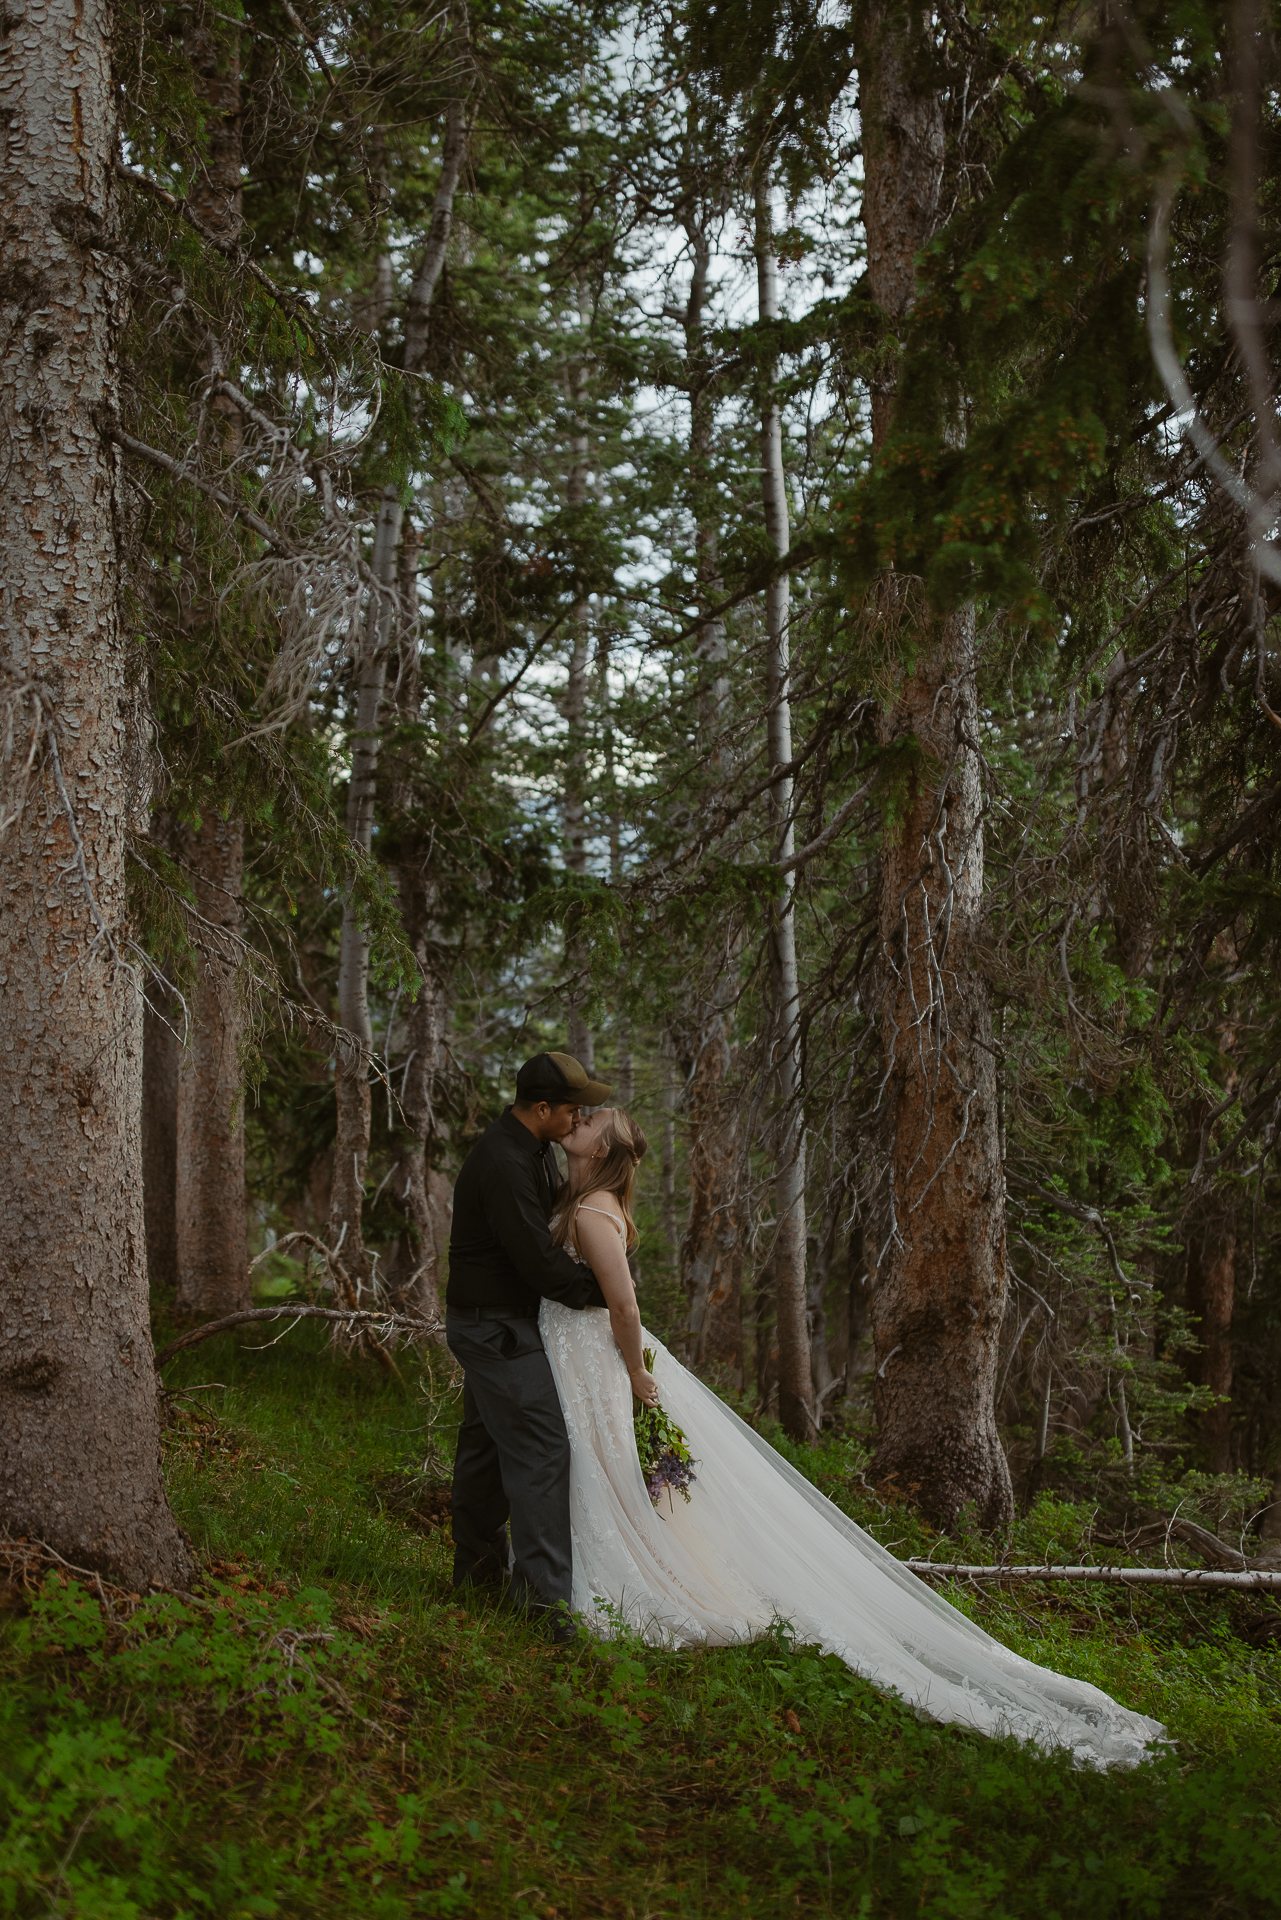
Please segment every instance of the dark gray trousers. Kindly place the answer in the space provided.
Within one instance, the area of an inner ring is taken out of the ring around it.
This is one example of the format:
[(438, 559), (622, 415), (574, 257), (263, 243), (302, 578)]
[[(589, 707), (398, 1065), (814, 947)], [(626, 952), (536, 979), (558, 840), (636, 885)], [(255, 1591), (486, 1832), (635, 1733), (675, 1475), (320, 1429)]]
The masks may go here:
[(452, 1493), (455, 1585), (498, 1580), (508, 1571), (506, 1524), (510, 1518), (513, 1599), (536, 1609), (571, 1603), (572, 1560), (569, 1499), (570, 1449), (561, 1407), (536, 1320), (519, 1318), (471, 1320), (446, 1309), (446, 1339), (464, 1374), (463, 1419), (459, 1434)]

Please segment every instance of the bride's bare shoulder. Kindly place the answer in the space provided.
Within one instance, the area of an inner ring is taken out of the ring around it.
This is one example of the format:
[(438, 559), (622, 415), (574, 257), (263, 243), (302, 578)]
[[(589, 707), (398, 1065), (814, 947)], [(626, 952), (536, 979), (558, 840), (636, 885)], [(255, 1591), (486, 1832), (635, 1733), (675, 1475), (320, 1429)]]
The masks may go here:
[(613, 1193), (598, 1190), (590, 1193), (581, 1201), (577, 1202), (575, 1211), (578, 1216), (605, 1216), (619, 1226), (624, 1225), (624, 1218), (619, 1204)]

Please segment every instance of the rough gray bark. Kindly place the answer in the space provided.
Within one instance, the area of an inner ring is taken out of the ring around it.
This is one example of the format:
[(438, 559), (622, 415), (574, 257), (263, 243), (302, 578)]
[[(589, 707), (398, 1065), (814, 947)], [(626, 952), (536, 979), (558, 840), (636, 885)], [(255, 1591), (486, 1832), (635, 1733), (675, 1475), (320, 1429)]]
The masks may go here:
[(109, 60), (113, 22), (105, 0), (43, 0), (5, 18), (0, 40), (0, 220), (6, 239), (0, 270), (0, 569), (5, 585), (0, 681), (22, 748), (38, 749), (24, 808), (0, 844), (0, 1103), (6, 1116), (0, 1159), (0, 1525), (133, 1587), (184, 1580), (191, 1556), (169, 1510), (161, 1482), (156, 1384), (148, 1319), (141, 1167), (142, 992), (125, 959), (125, 651), (118, 617), (117, 462), (100, 429), (118, 406), (119, 267), (101, 242), (111, 235), (116, 126)]
[[(990, 1528), (1013, 1517), (1013, 1494), (994, 1409), (999, 1331), (1005, 1303), (1005, 1199), (989, 992), (979, 962), (984, 870), (973, 607), (941, 617), (913, 608), (901, 582), (883, 582), (887, 610), (904, 622), (917, 621), (915, 662), (881, 724), (883, 742), (914, 742), (919, 750), (895, 831), (883, 848), (880, 905), (883, 1047), (891, 1125), (891, 1230), (871, 1298), (879, 1436), (872, 1471), (878, 1483), (916, 1501), (937, 1524), (949, 1526), (967, 1502)], [(886, 2), (863, 12), (859, 72), (865, 175), (864, 208), (871, 292), (892, 321), (902, 320), (914, 298), (915, 257), (936, 226), (945, 150), (942, 105), (929, 73), (931, 51), (923, 18)], [(884, 446), (894, 399), (892, 374), (873, 394), (874, 449)]]
[[(778, 1106), (774, 1154), (775, 1231), (771, 1258), (778, 1357), (779, 1420), (791, 1438), (808, 1442), (816, 1431), (806, 1312), (805, 1156), (799, 984), (795, 936), (795, 872), (783, 872), (771, 919), (772, 1032), (771, 1056)], [(767, 641), (768, 754), (771, 769), (788, 765), (792, 760), (788, 577), (784, 574), (768, 588), (766, 597)], [(781, 416), (771, 372), (766, 372), (761, 421), (762, 484), (766, 530), (779, 556), (789, 552), (790, 530), (782, 452)], [(763, 162), (755, 183), (755, 244), (760, 319), (767, 322), (779, 317), (778, 280), (769, 178)], [(795, 851), (792, 776), (780, 774), (769, 788), (773, 857), (785, 864)]]
[(244, 1014), (238, 983), (244, 852), (242, 822), (208, 814), (197, 831), (180, 833), (175, 848), (193, 878), (198, 922), (196, 978), (189, 997), (190, 1033), (179, 1063), (176, 1093), (175, 1226), (176, 1305), (180, 1312), (220, 1315), (251, 1305), (246, 1230), (242, 1060)]

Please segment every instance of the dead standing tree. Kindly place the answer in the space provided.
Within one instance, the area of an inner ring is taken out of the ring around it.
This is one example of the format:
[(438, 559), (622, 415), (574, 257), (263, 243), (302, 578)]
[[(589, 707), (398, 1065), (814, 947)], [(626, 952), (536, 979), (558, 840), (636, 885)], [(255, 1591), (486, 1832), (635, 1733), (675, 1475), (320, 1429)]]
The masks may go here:
[[(984, 889), (981, 775), (978, 752), (973, 605), (940, 615), (914, 604), (910, 583), (891, 576), (879, 585), (888, 622), (913, 625), (913, 657), (880, 728), (884, 745), (903, 744), (912, 760), (898, 826), (883, 849), (880, 906), (884, 1087), (894, 1132), (890, 1168), (891, 1228), (878, 1268), (872, 1308), (879, 1435), (873, 1470), (880, 1485), (892, 1484), (945, 1526), (970, 1502), (986, 1527), (1002, 1525), (1014, 1512), (1011, 1481), (995, 1420), (996, 1374), (1006, 1287), (1005, 1201), (989, 991), (976, 956)], [(892, 324), (900, 324), (914, 301), (916, 256), (938, 226), (945, 157), (944, 106), (928, 31), (919, 15), (878, 3), (863, 14), (859, 69), (865, 172), (864, 212), (871, 293)], [(883, 451), (895, 402), (892, 380), (873, 392), (873, 449)]]
[[(395, 487), (387, 487), (381, 501), (371, 568), (374, 583), (358, 668), (358, 692), (347, 813), (347, 833), (361, 857), (372, 851), (389, 660), (400, 655), (402, 697), (417, 684), (417, 540), (405, 540), (405, 512)], [(339, 1021), (350, 1038), (338, 1055), (335, 1076), (337, 1129), (328, 1236), (360, 1288), (369, 1285), (373, 1274), (363, 1238), (363, 1205), (371, 1126), (370, 1060), (374, 1043), (368, 1003), (369, 941), (356, 891), (350, 887), (344, 904), (339, 975)], [(439, 985), (427, 970), (431, 887), (410, 851), (401, 862), (400, 895), (407, 939), (423, 970), (410, 1020), (410, 1053), (402, 1102), (405, 1123), (397, 1151), (397, 1193), (424, 1254), (414, 1273), (416, 1305), (435, 1311), (435, 1277), (425, 1250), (434, 1245), (437, 1224), (428, 1194), (424, 1155), (432, 1114), (432, 1080), (438, 1063)], [(456, 194), (466, 160), (470, 128), (465, 95), (457, 95), (447, 108), (439, 178), (425, 245), (408, 294), (403, 365), (407, 374), (419, 375), (428, 354), (431, 306), (446, 260)]]
[(0, 844), (0, 1030), (0, 1081), (7, 1120), (0, 1170), (0, 1412), (5, 1438), (0, 1475), (0, 1524), (131, 1586), (183, 1583), (191, 1558), (169, 1510), (161, 1482), (156, 1384), (150, 1356), (141, 1172), (142, 997), (125, 930), (126, 650), (118, 613), (118, 456), (101, 429), (117, 408), (120, 265), (111, 249), (117, 125), (110, 61), (112, 18), (103, 0), (50, 0), (37, 11), (5, 17), (0, 38), (0, 103), (7, 132), (0, 184), (7, 257), (0, 279), (0, 414), (8, 453), (0, 489), (0, 552), (7, 593), (2, 663), (7, 709), (8, 830)]
[[(770, 773), (769, 816), (773, 856), (780, 864), (779, 891), (771, 911), (771, 1062), (777, 1093), (774, 1190), (775, 1228), (769, 1262), (774, 1294), (778, 1351), (779, 1419), (791, 1438), (808, 1442), (816, 1432), (806, 1308), (806, 1237), (805, 1154), (800, 990), (795, 935), (795, 852), (793, 778), (788, 769), (792, 760), (789, 583), (784, 571), (767, 588), (767, 730)], [(762, 489), (767, 533), (780, 559), (789, 552), (790, 530), (782, 446), (782, 423), (772, 364), (765, 369), (761, 407)], [(779, 319), (778, 272), (768, 160), (760, 161), (754, 184), (759, 319), (768, 323)]]

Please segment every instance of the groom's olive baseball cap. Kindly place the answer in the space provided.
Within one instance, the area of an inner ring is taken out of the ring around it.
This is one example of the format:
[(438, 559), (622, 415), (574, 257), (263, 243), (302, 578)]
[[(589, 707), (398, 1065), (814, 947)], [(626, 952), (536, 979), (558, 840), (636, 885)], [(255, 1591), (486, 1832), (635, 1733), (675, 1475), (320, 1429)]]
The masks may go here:
[(517, 1095), (521, 1101), (597, 1106), (605, 1103), (611, 1091), (611, 1086), (592, 1080), (578, 1061), (565, 1053), (551, 1052), (536, 1055), (521, 1066), (517, 1076)]

